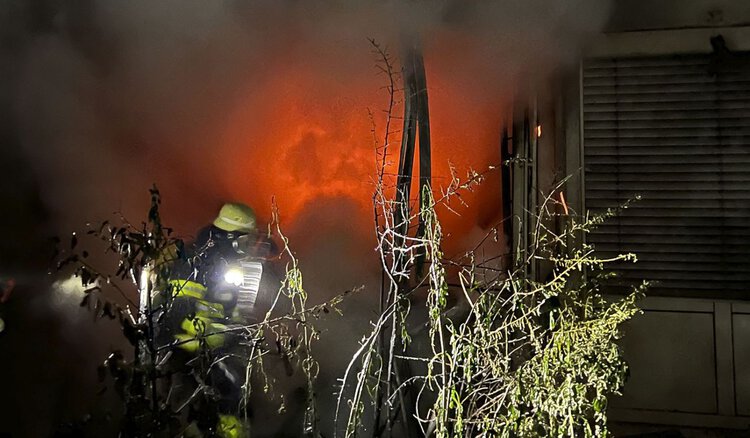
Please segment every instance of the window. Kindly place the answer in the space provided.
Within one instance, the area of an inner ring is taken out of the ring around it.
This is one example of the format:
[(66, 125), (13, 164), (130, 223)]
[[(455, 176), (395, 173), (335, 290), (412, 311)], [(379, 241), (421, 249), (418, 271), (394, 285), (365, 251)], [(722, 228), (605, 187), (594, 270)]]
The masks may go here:
[(612, 287), (645, 279), (656, 282), (650, 290), (652, 294), (697, 297), (746, 298), (750, 289), (750, 76), (746, 54), (732, 54), (721, 59), (712, 55), (692, 55), (595, 59), (585, 63), (583, 71), (583, 118), (585, 207), (595, 214), (640, 196), (631, 206), (588, 236), (600, 257), (631, 252), (638, 254), (639, 263), (621, 263), (615, 267), (622, 274)]

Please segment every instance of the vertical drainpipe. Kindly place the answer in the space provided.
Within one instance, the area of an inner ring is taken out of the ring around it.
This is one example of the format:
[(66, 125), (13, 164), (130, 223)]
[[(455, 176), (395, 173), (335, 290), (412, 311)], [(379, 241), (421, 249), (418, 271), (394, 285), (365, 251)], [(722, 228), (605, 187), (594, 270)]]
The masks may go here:
[(530, 99), (521, 101), (523, 106), (516, 104), (513, 117), (512, 132), (513, 157), (511, 166), (512, 194), (512, 255), (513, 259), (512, 268), (525, 278), (533, 279), (536, 274), (536, 263), (525, 264), (529, 249), (533, 246), (535, 226), (537, 218), (538, 187), (537, 164), (538, 139), (536, 133), (536, 128), (538, 124), (538, 113), (537, 100), (535, 96)]
[[(512, 208), (512, 176), (513, 168), (512, 160), (514, 151), (511, 148), (511, 134), (508, 126), (508, 122), (506, 121), (502, 131), (502, 135), (500, 147), (501, 175), (502, 218), (502, 233), (509, 240), (506, 242), (512, 242), (513, 231)], [(507, 259), (502, 262), (504, 267), (508, 266)]]
[(512, 228), (512, 271), (524, 270), (523, 256), (526, 245), (526, 230), (525, 210), (527, 194), (526, 185), (528, 178), (526, 162), (528, 158), (527, 142), (525, 136), (525, 110), (515, 107), (512, 125), (512, 144), (514, 153), (511, 166), (512, 174), (512, 208), (511, 212)]
[[(537, 134), (537, 126), (539, 125), (538, 102), (535, 92), (533, 93), (529, 103), (527, 135), (529, 154), (529, 161), (527, 166), (528, 172), (528, 185), (527, 212), (526, 210), (528, 227), (527, 236), (527, 251), (533, 249), (537, 236), (536, 224), (539, 220), (538, 201), (538, 150), (539, 138)], [(537, 275), (537, 267), (538, 263), (536, 260), (532, 260), (529, 267), (529, 277), (533, 280), (538, 280)]]

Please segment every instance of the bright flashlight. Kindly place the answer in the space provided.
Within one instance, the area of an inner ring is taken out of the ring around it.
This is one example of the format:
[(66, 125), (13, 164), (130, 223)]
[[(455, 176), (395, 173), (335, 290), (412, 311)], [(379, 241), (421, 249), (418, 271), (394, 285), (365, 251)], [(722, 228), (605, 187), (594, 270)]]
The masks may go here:
[(224, 277), (224, 281), (235, 286), (241, 286), (243, 283), (243, 271), (238, 268), (230, 268), (225, 272)]

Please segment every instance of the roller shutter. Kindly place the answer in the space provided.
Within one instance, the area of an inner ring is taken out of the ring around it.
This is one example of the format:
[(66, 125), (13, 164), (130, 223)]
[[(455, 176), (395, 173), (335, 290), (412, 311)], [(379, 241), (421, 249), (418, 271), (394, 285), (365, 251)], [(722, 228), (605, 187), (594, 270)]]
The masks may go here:
[(588, 238), (601, 257), (630, 252), (637, 253), (639, 264), (624, 263), (617, 266), (623, 283), (643, 279), (655, 281), (651, 294), (737, 298), (750, 296), (750, 247), (750, 77), (744, 64), (725, 66), (717, 74), (710, 55), (690, 55), (589, 60), (583, 68), (583, 129), (586, 208), (593, 213), (602, 212), (637, 196), (641, 199), (592, 233)]

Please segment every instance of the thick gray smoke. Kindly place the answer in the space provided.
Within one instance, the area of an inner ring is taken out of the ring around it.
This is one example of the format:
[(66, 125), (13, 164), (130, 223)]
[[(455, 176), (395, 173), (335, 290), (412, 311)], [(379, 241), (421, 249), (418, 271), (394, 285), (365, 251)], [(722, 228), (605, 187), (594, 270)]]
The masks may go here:
[[(293, 245), (299, 252), (313, 302), (344, 290), (364, 283), (374, 303), (377, 272), (369, 204), (374, 157), (367, 108), (372, 108), (379, 123), (386, 98), (381, 89), (387, 80), (376, 72), (370, 37), (397, 56), (403, 38), (419, 34), (424, 48), (430, 91), (437, 180), (447, 175), (447, 160), (478, 167), (493, 162), (503, 113), (521, 79), (540, 80), (559, 66), (574, 65), (584, 40), (602, 28), (609, 14), (608, 0), (307, 0), (204, 1), (200, 0), (1, 1), (0, 5), (0, 104), (3, 147), (29, 168), (9, 169), (4, 186), (32, 174), (34, 183), (15, 193), (38, 193), (48, 219), (40, 234), (64, 234), (88, 221), (108, 219), (115, 210), (138, 222), (148, 207), (147, 189), (155, 182), (163, 192), (165, 221), (186, 236), (210, 220), (223, 201), (234, 199), (252, 204), (267, 220), (271, 198), (275, 194)], [(320, 348), (347, 358), (371, 314), (366, 304), (351, 310), (362, 317), (344, 321), (353, 338)], [(479, 215), (467, 213), (470, 229)]]
[[(333, 122), (310, 112), (366, 119), (365, 108), (383, 108), (384, 96), (376, 94), (385, 79), (376, 75), (368, 38), (374, 38), (398, 56), (400, 37), (413, 32), (422, 36), (435, 103), (455, 104), (470, 115), (498, 107), (512, 95), (516, 76), (530, 74), (540, 77), (561, 63), (574, 61), (582, 40), (602, 26), (608, 11), (607, 3), (597, 0), (465, 1), (293, 0), (222, 1), (89, 1), (3, 2), (0, 8), (5, 45), (1, 60), (12, 91), (5, 96), (12, 108), (18, 140), (40, 182), (43, 198), (55, 222), (69, 228), (118, 210), (137, 218), (147, 201), (145, 190), (154, 182), (162, 186), (171, 218), (186, 232), (208, 219), (219, 202), (232, 196), (255, 202), (265, 212), (272, 194), (288, 200), (295, 187), (271, 187), (263, 183), (267, 170), (279, 168), (294, 156), (271, 156), (274, 148), (285, 150), (287, 138), (277, 133), (301, 129), (323, 144), (331, 139), (314, 135), (314, 128), (275, 123), (280, 112), (295, 111), (302, 117), (306, 114), (326, 131)], [(332, 170), (328, 163), (352, 152), (305, 143), (304, 164), (308, 172)], [(369, 162), (346, 182), (367, 183)], [(352, 140), (350, 146), (358, 154), (372, 145)], [(437, 138), (436, 146), (449, 158), (451, 146)], [(301, 182), (319, 184), (331, 181), (315, 175)], [(370, 158), (372, 151), (366, 150), (361, 155)], [(485, 126), (465, 127), (480, 130)]]

